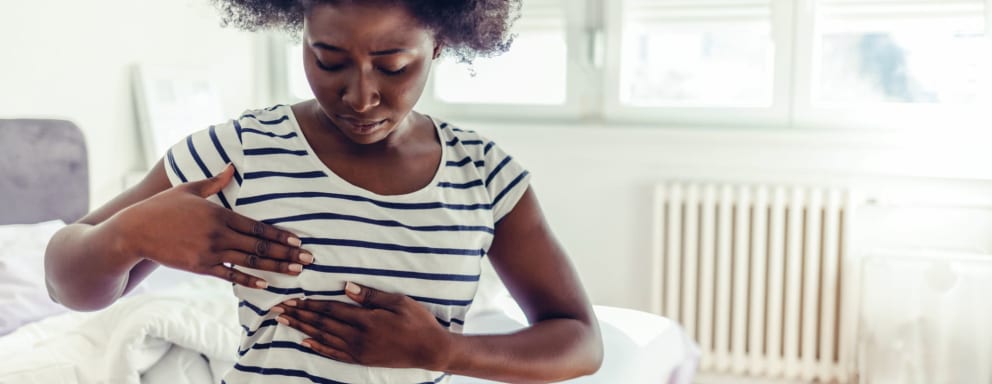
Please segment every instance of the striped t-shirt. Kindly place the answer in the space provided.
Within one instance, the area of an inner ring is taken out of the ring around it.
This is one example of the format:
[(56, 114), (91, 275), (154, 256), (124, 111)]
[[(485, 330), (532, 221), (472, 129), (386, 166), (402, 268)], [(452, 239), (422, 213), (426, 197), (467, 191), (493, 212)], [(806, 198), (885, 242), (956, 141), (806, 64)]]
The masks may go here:
[(167, 151), (165, 166), (172, 185), (209, 178), (231, 163), (236, 167), (235, 180), (210, 200), (248, 217), (286, 229), (300, 237), (304, 248), (312, 252), (316, 260), (296, 276), (240, 268), (266, 280), (270, 286), (263, 290), (235, 286), (234, 292), (240, 301), (238, 312), (243, 331), (236, 364), (225, 377), (225, 383), (435, 383), (448, 381), (446, 373), (415, 369), (372, 368), (336, 362), (300, 346), (305, 334), (277, 323), (270, 308), (292, 297), (351, 302), (342, 291), (347, 280), (385, 291), (406, 294), (430, 310), (441, 325), (453, 332), (461, 332), (480, 279), (480, 265), (493, 239), (495, 223), (512, 209), (528, 187), (530, 174), (495, 144), (480, 135), (434, 120), (434, 125), (442, 144), (442, 159), (433, 180), (422, 189), (404, 195), (380, 195), (354, 185), (339, 177), (322, 163), (304, 137), (289, 106), (279, 105), (267, 109), (248, 111), (238, 119), (193, 134)]

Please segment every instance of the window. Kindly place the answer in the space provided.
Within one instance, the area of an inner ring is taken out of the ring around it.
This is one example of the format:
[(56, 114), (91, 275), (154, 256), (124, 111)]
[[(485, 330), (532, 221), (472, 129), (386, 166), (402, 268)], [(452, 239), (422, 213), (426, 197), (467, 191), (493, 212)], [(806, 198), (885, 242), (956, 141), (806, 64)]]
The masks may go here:
[[(918, 125), (951, 117), (982, 117), (981, 106), (992, 105), (992, 0), (523, 0), (522, 18), (515, 24), (516, 42), (509, 53), (493, 58), (479, 58), (470, 66), (447, 58), (438, 62), (418, 108), (446, 117), (515, 120), (600, 121), (633, 123), (779, 127), (806, 126), (844, 127)], [(289, 88), (302, 98), (310, 93), (298, 68)], [(294, 48), (289, 57), (299, 56)], [(288, 63), (290, 70), (300, 65)]]
[(454, 104), (485, 104), (562, 105), (566, 103), (567, 57), (564, 5), (563, 0), (528, 0), (523, 2), (522, 17), (515, 23), (513, 31), (516, 36), (511, 51), (496, 57), (477, 59), (471, 69), (451, 58), (443, 58), (434, 70), (433, 85), (433, 94), (440, 102)]
[(814, 38), (819, 45), (815, 58), (817, 70), (815, 74), (814, 103), (818, 105), (835, 105), (877, 103), (971, 104), (992, 101), (988, 92), (992, 64), (986, 31), (984, 0), (962, 1), (873, 1), (823, 0), (817, 12), (819, 28)]
[(620, 54), (619, 102), (624, 105), (639, 106), (723, 106), (766, 107), (772, 104), (775, 46), (772, 40), (771, 9), (768, 0), (715, 2), (694, 0), (673, 1), (629, 0), (623, 2)]

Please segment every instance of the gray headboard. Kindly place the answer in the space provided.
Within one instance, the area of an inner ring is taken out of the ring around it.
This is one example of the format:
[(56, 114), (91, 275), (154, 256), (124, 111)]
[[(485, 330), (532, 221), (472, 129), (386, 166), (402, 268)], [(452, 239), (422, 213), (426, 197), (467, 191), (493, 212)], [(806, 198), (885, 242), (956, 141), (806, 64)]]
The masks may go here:
[(87, 213), (89, 204), (89, 183), (87, 153), (84, 138), (78, 127), (71, 122), (62, 120), (20, 119), (8, 120), (0, 119), (0, 224), (25, 224), (60, 219), (68, 223), (75, 221)]

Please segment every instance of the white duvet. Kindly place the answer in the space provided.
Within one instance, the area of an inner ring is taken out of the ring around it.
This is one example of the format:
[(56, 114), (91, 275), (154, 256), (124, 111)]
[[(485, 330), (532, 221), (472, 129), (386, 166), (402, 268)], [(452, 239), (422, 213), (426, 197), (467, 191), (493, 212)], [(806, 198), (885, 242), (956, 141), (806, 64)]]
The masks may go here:
[[(210, 278), (198, 277), (168, 289), (134, 295), (123, 299), (108, 309), (92, 313), (67, 313), (24, 326), (9, 335), (0, 337), (0, 384), (217, 384), (225, 372), (234, 364), (240, 331), (236, 316), (236, 300), (228, 283)], [(624, 309), (597, 306), (596, 310), (604, 336), (605, 357), (603, 366), (596, 375), (577, 379), (569, 383), (690, 383), (699, 357), (699, 351), (677, 324), (661, 317)], [(508, 297), (500, 305), (503, 309), (469, 314), (466, 333), (491, 333), (508, 332), (524, 326), (522, 315)], [(488, 381), (464, 377), (454, 377), (451, 384), (492, 383)]]
[(228, 284), (218, 280), (195, 279), (168, 290), (124, 298), (106, 310), (92, 313), (71, 313), (54, 317), (25, 326), (0, 339), (0, 384), (63, 384), (218, 383), (221, 374), (234, 363), (239, 334), (235, 313), (237, 304)]

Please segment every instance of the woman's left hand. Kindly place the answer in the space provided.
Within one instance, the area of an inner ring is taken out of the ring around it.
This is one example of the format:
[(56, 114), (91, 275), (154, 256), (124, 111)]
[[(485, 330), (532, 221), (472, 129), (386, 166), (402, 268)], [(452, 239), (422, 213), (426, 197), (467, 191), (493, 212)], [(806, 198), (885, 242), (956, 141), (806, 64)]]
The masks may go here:
[(371, 366), (398, 368), (419, 368), (440, 371), (444, 370), (452, 341), (452, 336), (423, 305), (404, 295), (384, 292), (352, 283), (348, 283), (345, 289), (347, 296), (362, 306), (335, 301), (313, 300), (289, 300), (273, 308), (279, 314), (277, 321), (309, 335), (301, 344), (324, 356), (343, 362)]

